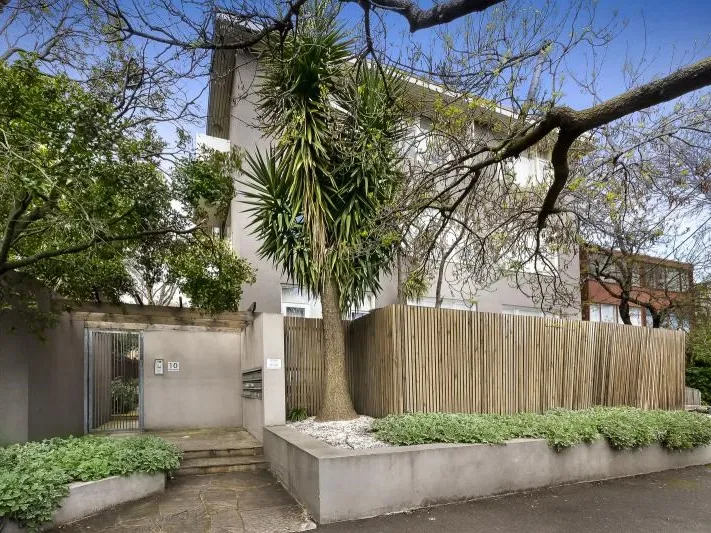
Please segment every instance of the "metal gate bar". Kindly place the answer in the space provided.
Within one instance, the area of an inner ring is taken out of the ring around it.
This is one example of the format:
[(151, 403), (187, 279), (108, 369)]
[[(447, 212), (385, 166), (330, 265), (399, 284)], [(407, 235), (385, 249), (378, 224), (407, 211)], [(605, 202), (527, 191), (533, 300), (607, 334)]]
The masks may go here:
[(87, 431), (121, 431), (142, 429), (142, 353), (141, 332), (132, 331), (88, 330), (87, 341), (88, 378), (87, 383)]

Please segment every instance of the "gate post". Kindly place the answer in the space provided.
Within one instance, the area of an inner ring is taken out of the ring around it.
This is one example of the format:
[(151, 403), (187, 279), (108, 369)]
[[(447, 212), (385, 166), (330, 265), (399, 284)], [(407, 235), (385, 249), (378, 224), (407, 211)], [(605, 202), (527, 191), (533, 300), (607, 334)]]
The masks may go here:
[(282, 314), (258, 313), (251, 324), (244, 330), (244, 350), (242, 350), (242, 371), (247, 372), (261, 369), (262, 382), (261, 399), (246, 394), (243, 388), (243, 426), (261, 442), (262, 438), (262, 430), (264, 426), (284, 425), (286, 421), (284, 343), (284, 327)]

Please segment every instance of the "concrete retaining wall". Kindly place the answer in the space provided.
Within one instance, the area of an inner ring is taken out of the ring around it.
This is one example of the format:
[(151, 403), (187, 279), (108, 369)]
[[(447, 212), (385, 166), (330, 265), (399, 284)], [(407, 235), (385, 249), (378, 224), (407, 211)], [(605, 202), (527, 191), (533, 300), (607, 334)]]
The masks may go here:
[[(152, 474), (142, 473), (135, 473), (127, 477), (115, 476), (96, 481), (72, 483), (69, 487), (70, 494), (61, 501), (60, 508), (56, 511), (50, 524), (46, 524), (42, 529), (46, 530), (64, 524), (70, 523), (123, 503), (137, 500), (165, 490), (165, 473)], [(2, 533), (11, 533), (25, 531), (13, 523), (8, 523)]]
[(349, 451), (335, 448), (285, 426), (264, 428), (264, 450), (274, 473), (297, 500), (307, 508), (317, 522), (326, 523), (364, 518), (437, 504), (478, 498), (548, 486), (629, 476), (711, 463), (711, 446), (680, 452), (670, 452), (658, 445), (636, 450), (615, 451), (603, 440), (557, 452), (540, 439), (522, 439), (510, 441), (505, 445), (467, 444), (443, 444)]

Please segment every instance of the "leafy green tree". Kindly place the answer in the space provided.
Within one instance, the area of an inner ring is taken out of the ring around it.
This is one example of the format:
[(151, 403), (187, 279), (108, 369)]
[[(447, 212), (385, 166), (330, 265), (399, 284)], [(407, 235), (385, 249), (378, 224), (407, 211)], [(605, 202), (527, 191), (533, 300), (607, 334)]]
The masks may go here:
[(403, 83), (392, 73), (384, 72), (363, 62), (349, 63), (349, 44), (335, 25), (332, 15), (323, 9), (302, 20), (296, 31), (264, 53), (262, 65), (265, 73), (260, 92), (261, 119), (266, 132), (277, 141), (270, 152), (247, 157), (249, 186), (246, 196), (253, 217), (252, 229), (262, 241), (259, 253), (279, 265), (289, 277), (312, 294), (318, 295), (322, 301), (325, 368), (322, 409), (318, 416), (323, 420), (346, 419), (355, 415), (346, 380), (344, 333), (341, 320), (343, 311), (362, 300), (367, 292), (379, 292), (379, 275), (390, 266), (397, 243), (397, 238), (374, 237), (374, 221), (379, 210), (391, 200), (401, 178), (397, 147), (403, 135), (402, 120), (397, 103), (402, 95)]
[(181, 291), (189, 297), (192, 306), (214, 313), (226, 311), (237, 312), (242, 294), (242, 287), (244, 283), (252, 284), (255, 280), (255, 271), (247, 261), (235, 254), (228, 243), (223, 239), (198, 234), (191, 240), (178, 240), (172, 252), (167, 258), (167, 281), (178, 285)]
[[(46, 75), (29, 59), (10, 64), (0, 63), (0, 258), (0, 300), (6, 308), (11, 295), (14, 302), (21, 302), (13, 273), (28, 274), (65, 297), (116, 302), (124, 294), (136, 294), (136, 280), (128, 267), (140, 265), (147, 277), (169, 278), (199, 306), (211, 312), (236, 309), (241, 293), (241, 284), (254, 278), (251, 267), (225, 247), (216, 237), (202, 235), (202, 227), (220, 219), (233, 196), (232, 173), (239, 164), (238, 155), (207, 153), (202, 159), (190, 158), (179, 161), (174, 170), (174, 187), (161, 170), (158, 157), (164, 145), (152, 127), (132, 122), (102, 91), (90, 92), (64, 75)], [(208, 300), (205, 295), (220, 293), (219, 299)]]
[(188, 211), (188, 216), (193, 220), (212, 220), (221, 230), (224, 235), (226, 221), (230, 208), (231, 202), (235, 195), (234, 177), (236, 172), (241, 168), (242, 161), (240, 152), (234, 148), (229, 152), (222, 152), (212, 149), (200, 147), (197, 154), (183, 159), (178, 162), (172, 172), (171, 179), (176, 195), (182, 204)]
[(4, 171), (0, 177), (0, 213), (4, 221), (0, 239), (0, 276), (14, 270), (28, 269), (40, 263), (112, 243), (120, 244), (155, 234), (188, 232), (185, 222), (171, 206), (169, 188), (155, 160), (149, 156), (160, 148), (160, 141), (152, 130), (143, 130), (141, 138), (126, 129), (109, 104), (96, 98), (65, 76), (47, 76), (27, 61), (10, 65), (0, 64), (0, 163)]
[[(156, 305), (169, 305), (178, 291), (189, 297), (191, 306), (213, 313), (238, 310), (243, 284), (255, 282), (255, 271), (245, 259), (238, 257), (227, 243), (222, 240), (231, 201), (235, 195), (234, 175), (241, 165), (241, 155), (235, 150), (225, 153), (210, 149), (201, 148), (196, 155), (178, 160), (171, 173), (171, 182), (175, 199), (179, 202), (189, 219), (195, 221), (204, 221), (203, 227), (191, 234), (177, 236), (170, 234), (159, 235), (143, 241), (127, 262), (135, 283), (131, 293), (138, 302)], [(211, 232), (211, 228), (220, 228), (219, 236)]]

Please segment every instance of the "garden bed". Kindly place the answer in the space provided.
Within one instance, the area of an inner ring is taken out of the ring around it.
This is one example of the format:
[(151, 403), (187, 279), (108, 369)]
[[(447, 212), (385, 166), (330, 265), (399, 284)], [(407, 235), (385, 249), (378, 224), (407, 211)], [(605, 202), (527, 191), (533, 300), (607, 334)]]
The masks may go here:
[(288, 426), (264, 428), (264, 451), (274, 473), (297, 500), (303, 503), (318, 523), (357, 519), (433, 505), (568, 483), (593, 481), (711, 463), (711, 420), (703, 415), (680, 412), (643, 412), (633, 409), (595, 409), (580, 412), (558, 411), (542, 415), (527, 414), (514, 416), (421, 414), (392, 416), (373, 422), (374, 436), (395, 446), (361, 450), (337, 448)]
[(0, 518), (34, 531), (47, 524), (55, 525), (75, 520), (123, 502), (143, 497), (164, 487), (165, 472), (178, 468), (180, 461), (180, 452), (175, 446), (159, 438), (146, 436), (118, 438), (89, 436), (80, 438), (53, 439), (0, 448)]
[(508, 440), (523, 438), (538, 438), (546, 440), (550, 446), (558, 450), (604, 438), (613, 449), (641, 448), (656, 443), (670, 450), (691, 449), (695, 447), (711, 444), (711, 418), (699, 414), (682, 411), (647, 411), (630, 407), (608, 408), (601, 407), (584, 410), (553, 410), (544, 414), (520, 413), (511, 415), (420, 413), (390, 416), (374, 421), (371, 428), (376, 438), (392, 445), (410, 445), (436, 443), (476, 443), (501, 444)]
[(301, 421), (287, 423), (288, 426), (335, 447), (345, 449), (370, 449), (390, 446), (389, 444), (377, 439), (372, 430), (374, 419), (367, 416), (360, 416), (354, 420), (322, 422), (316, 421), (314, 416)]
[(347, 421), (319, 422), (313, 417), (297, 422), (290, 422), (288, 426), (337, 448), (348, 449), (370, 449), (383, 447), (437, 443), (474, 443), (501, 444), (508, 440), (523, 438), (542, 438), (557, 450), (603, 438), (615, 449), (637, 448), (657, 443), (671, 450), (686, 449), (711, 443), (711, 418), (683, 411), (647, 411), (634, 408), (596, 408), (576, 411), (556, 410), (544, 414), (524, 413), (510, 415), (421, 413), (394, 415), (379, 419), (363, 416)]

